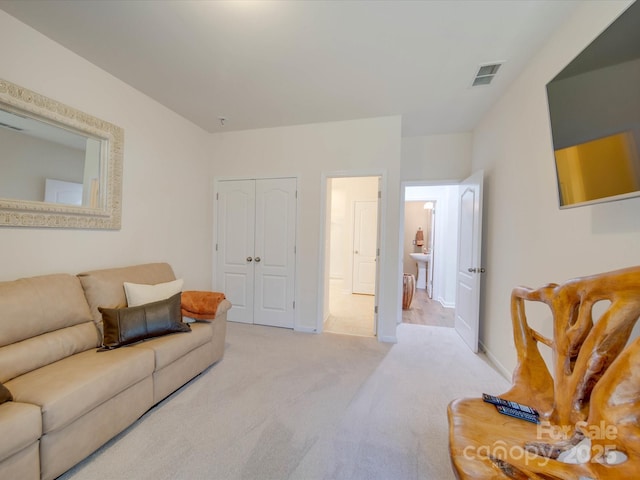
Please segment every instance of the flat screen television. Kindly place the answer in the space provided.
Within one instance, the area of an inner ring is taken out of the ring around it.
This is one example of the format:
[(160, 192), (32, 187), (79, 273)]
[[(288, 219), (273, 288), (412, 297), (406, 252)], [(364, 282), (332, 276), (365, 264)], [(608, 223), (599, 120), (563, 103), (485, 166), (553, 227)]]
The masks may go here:
[(640, 0), (629, 7), (603, 32), (546, 85), (557, 178), (560, 208), (565, 208), (640, 196)]

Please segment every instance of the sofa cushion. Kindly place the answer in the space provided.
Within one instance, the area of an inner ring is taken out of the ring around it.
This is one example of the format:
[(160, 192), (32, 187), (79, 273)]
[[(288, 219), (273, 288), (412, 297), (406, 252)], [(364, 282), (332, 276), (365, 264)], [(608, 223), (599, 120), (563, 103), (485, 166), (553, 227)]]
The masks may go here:
[(149, 350), (125, 348), (107, 351), (90, 350), (66, 358), (33, 371), (7, 382), (7, 387), (11, 390), (15, 401), (39, 405), (42, 412), (42, 426), (45, 433), (61, 428), (133, 385), (152, 374), (154, 367), (154, 354)]
[(10, 391), (1, 383), (0, 384), (0, 404), (14, 400), (13, 399), (13, 398)]
[(0, 443), (0, 462), (26, 447), (37, 441), (41, 435), (42, 431), (41, 415), (40, 408), (34, 405), (16, 402), (10, 402), (0, 405), (0, 431), (2, 435)]
[(166, 337), (155, 338), (136, 344), (133, 348), (148, 348), (153, 350), (155, 357), (155, 371), (160, 370), (171, 363), (206, 343), (211, 342), (213, 335), (213, 330), (209, 323), (191, 323), (192, 332), (188, 335), (173, 335)]
[(72, 275), (64, 274), (55, 274), (21, 279), (5, 282), (0, 282), (0, 347), (24, 340), (42, 334), (86, 322), (91, 319), (91, 314), (81, 285), (77, 278)]
[(152, 263), (133, 266), (90, 271), (78, 274), (88, 302), (94, 322), (102, 329), (102, 317), (97, 307), (112, 308), (122, 308), (127, 306), (127, 302), (123, 284), (127, 282), (143, 284), (157, 284), (172, 281), (176, 279), (171, 266), (166, 263)]
[(130, 307), (142, 305), (166, 299), (182, 291), (182, 288), (184, 283), (183, 279), (178, 279), (173, 281), (161, 283), (153, 285), (124, 282), (124, 288), (128, 306)]
[(115, 309), (98, 307), (103, 317), (104, 338), (103, 345), (108, 348), (115, 348), (137, 342), (141, 340), (177, 332), (187, 332), (191, 330), (189, 326), (182, 322), (181, 307), (181, 294), (177, 293), (168, 299), (133, 307)]
[(99, 338), (80, 281), (74, 275), (56, 274), (28, 278), (7, 282), (0, 282), (0, 348), (0, 382), (5, 382), (20, 375), (70, 355), (97, 347)]
[(58, 330), (0, 348), (0, 380), (5, 382), (20, 375), (79, 352), (96, 348), (99, 336), (95, 324), (91, 321), (83, 324)]

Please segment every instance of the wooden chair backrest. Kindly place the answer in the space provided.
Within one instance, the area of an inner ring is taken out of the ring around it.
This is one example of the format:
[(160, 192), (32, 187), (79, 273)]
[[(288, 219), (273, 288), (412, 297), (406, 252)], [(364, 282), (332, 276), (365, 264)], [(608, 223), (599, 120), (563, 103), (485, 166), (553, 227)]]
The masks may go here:
[[(518, 361), (513, 376), (513, 388), (502, 396), (536, 407), (551, 424), (573, 428), (577, 425), (607, 426), (616, 432), (613, 438), (592, 438), (592, 448), (602, 440), (612, 444), (629, 457), (623, 470), (640, 474), (640, 338), (629, 342), (634, 325), (640, 316), (640, 266), (570, 280), (562, 284), (550, 284), (538, 289), (518, 287), (513, 290), (511, 298), (511, 310)], [(528, 301), (543, 302), (550, 307), (553, 320), (553, 338), (549, 339), (529, 326), (524, 306)], [(621, 472), (595, 463), (593, 473), (599, 478), (620, 478)], [(552, 349), (552, 372), (547, 366), (539, 350), (539, 342)], [(600, 318), (594, 319), (594, 304), (609, 302)]]

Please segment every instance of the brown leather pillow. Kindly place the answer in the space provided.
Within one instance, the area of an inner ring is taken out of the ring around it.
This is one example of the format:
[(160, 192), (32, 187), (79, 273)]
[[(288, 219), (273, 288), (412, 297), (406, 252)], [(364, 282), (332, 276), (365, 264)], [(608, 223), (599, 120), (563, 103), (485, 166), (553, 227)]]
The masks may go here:
[(0, 384), (0, 404), (2, 404), (6, 402), (12, 401), (13, 399), (11, 392), (1, 383)]
[(191, 330), (190, 326), (182, 322), (181, 307), (181, 293), (178, 293), (167, 299), (138, 306), (125, 308), (98, 308), (102, 315), (104, 331), (103, 347), (111, 349), (137, 342), (141, 340), (176, 332), (186, 332)]

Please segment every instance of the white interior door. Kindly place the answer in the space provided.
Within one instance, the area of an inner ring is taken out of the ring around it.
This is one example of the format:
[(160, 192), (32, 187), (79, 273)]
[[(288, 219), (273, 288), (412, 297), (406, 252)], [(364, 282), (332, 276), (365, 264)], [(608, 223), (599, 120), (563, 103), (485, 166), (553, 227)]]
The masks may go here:
[(478, 351), (479, 323), (480, 275), (484, 270), (481, 266), (482, 208), (483, 171), (478, 171), (460, 184), (459, 199), (459, 231), (456, 299), (455, 328), (465, 342), (474, 353)]
[(376, 201), (354, 201), (353, 274), (352, 287), (353, 293), (375, 295), (377, 237), (378, 231), (377, 226), (378, 206)]
[(295, 251), (296, 199), (296, 179), (292, 178), (268, 179), (256, 181), (256, 219), (254, 267), (255, 271), (255, 304), (254, 323), (265, 325), (294, 328)]
[(217, 219), (218, 230), (217, 253), (217, 288), (224, 293), (227, 299), (232, 303), (233, 307), (228, 313), (228, 320), (245, 323), (253, 323), (254, 313), (254, 270), (253, 266), (255, 226), (255, 180), (244, 180), (242, 181), (222, 181), (218, 184)]

